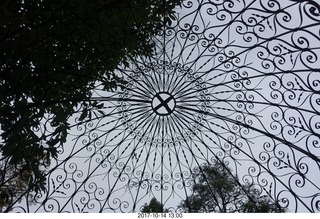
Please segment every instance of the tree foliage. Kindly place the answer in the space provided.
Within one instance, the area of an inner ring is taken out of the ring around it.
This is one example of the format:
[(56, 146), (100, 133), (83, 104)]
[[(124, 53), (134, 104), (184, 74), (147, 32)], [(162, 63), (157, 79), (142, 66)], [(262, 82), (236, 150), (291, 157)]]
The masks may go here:
[(2, 159), (0, 162), (0, 213), (6, 211), (8, 206), (12, 204), (16, 201), (20, 201), (19, 197), (26, 196), (29, 204), (34, 204), (34, 199), (35, 193), (27, 189), (33, 184), (36, 177), (31, 169), (26, 169), (19, 165), (14, 165), (10, 164), (9, 159)]
[(192, 176), (192, 194), (180, 203), (179, 207), (188, 212), (217, 212), (221, 213), (242, 212), (250, 213), (251, 212), (283, 212), (286, 210), (280, 206), (278, 202), (273, 200), (268, 195), (261, 196), (259, 190), (250, 185), (241, 185), (238, 179), (231, 174), (231, 170), (223, 164), (216, 161), (212, 164), (207, 164), (194, 170)]
[(166, 1), (165, 8), (162, 0), (107, 0), (103, 1), (89, 0), (2, 0), (0, 4), (0, 106), (1, 142), (0, 146), (3, 159), (8, 159), (10, 165), (18, 166), (31, 172), (38, 182), (33, 185), (35, 190), (44, 190), (45, 178), (41, 166), (46, 165), (42, 161), (57, 157), (57, 147), (65, 143), (70, 125), (67, 120), (76, 112), (81, 111), (80, 121), (90, 117), (90, 110), (102, 108), (104, 105), (90, 100), (91, 95), (97, 81), (103, 84), (105, 90), (111, 90), (125, 84), (125, 81), (117, 76), (114, 70), (121, 64), (126, 65), (134, 56), (149, 55), (153, 52), (153, 43), (150, 39), (163, 25), (163, 20), (167, 22), (174, 12), (175, 6), (179, 4), (180, 0)]
[(155, 197), (151, 199), (149, 204), (145, 203), (145, 204), (142, 208), (142, 212), (147, 213), (164, 213), (168, 212), (168, 210), (164, 208), (163, 204), (161, 204)]

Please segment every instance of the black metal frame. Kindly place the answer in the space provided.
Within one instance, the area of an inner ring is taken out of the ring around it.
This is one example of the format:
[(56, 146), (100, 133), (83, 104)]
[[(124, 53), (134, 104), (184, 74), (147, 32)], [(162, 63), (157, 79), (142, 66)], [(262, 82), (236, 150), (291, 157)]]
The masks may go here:
[[(190, 194), (192, 172), (194, 168), (217, 160), (232, 169), (232, 176), (239, 178), (239, 183), (253, 185), (262, 193), (292, 212), (320, 212), (320, 187), (318, 176), (320, 169), (320, 99), (319, 46), (320, 8), (315, 1), (236, 0), (224, 1), (200, 0), (196, 1), (186, 0), (174, 19), (153, 39), (156, 44), (155, 55), (148, 57), (133, 57), (129, 66), (120, 66), (117, 74), (129, 81), (124, 90), (105, 92), (98, 81), (92, 99), (101, 101), (105, 106), (89, 120), (78, 122), (79, 115), (74, 116), (67, 143), (60, 150), (59, 158), (52, 162), (47, 178), (47, 192), (36, 194), (32, 204), (23, 197), (21, 203), (16, 202), (11, 211), (45, 212), (139, 212), (143, 204), (155, 196), (169, 211), (181, 211), (176, 206)], [(157, 112), (162, 106), (164, 111)]]

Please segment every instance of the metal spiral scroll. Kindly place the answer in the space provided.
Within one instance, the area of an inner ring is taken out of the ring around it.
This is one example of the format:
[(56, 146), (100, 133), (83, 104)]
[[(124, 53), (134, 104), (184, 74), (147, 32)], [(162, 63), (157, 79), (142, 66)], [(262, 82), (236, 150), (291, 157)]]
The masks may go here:
[(191, 186), (190, 181), (192, 169), (205, 163), (217, 160), (225, 163), (239, 179), (241, 184), (253, 184), (263, 193), (277, 201), (290, 212), (320, 212), (320, 94), (320, 75), (319, 71), (320, 43), (320, 7), (315, 1), (235, 0), (214, 0), (185, 1), (173, 20), (154, 38), (156, 49), (154, 56), (134, 58), (128, 66), (120, 66), (116, 73), (128, 81), (126, 88), (107, 93), (98, 82), (92, 98), (105, 104), (102, 110), (93, 110), (92, 118), (80, 123), (78, 114), (73, 117), (68, 142), (59, 149), (60, 155), (52, 164), (47, 179), (47, 193), (37, 194), (33, 203), (23, 201), (12, 207), (13, 211), (48, 212), (139, 212), (142, 205), (155, 196), (170, 211), (179, 211), (177, 205), (189, 195)]

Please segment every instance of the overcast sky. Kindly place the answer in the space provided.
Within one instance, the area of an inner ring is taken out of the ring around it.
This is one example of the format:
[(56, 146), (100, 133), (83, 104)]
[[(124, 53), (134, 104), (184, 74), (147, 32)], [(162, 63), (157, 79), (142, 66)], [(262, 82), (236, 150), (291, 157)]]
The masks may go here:
[[(319, 168), (319, 136), (320, 132), (319, 117), (319, 73), (315, 69), (319, 68), (319, 32), (320, 16), (312, 14), (311, 5), (286, 0), (280, 1), (259, 0), (199, 1), (184, 1), (171, 26), (166, 28), (164, 38), (162, 33), (156, 37), (157, 51), (153, 57), (136, 57), (129, 67), (122, 67), (117, 73), (130, 82), (124, 91), (104, 92), (99, 85), (94, 92), (95, 98), (104, 101), (104, 109), (93, 116), (94, 120), (74, 126), (58, 160), (52, 164), (52, 170), (48, 178), (48, 192), (38, 199), (39, 204), (30, 206), (30, 212), (62, 212), (66, 211), (109, 212), (139, 212), (142, 205), (155, 197), (172, 210), (191, 193), (189, 181), (192, 169), (204, 163), (219, 160), (231, 168), (242, 184), (251, 183), (274, 199), (280, 200), (284, 198), (289, 200), (288, 210), (297, 212), (319, 211), (319, 194), (320, 182), (318, 178)], [(21, 211), (26, 207), (22, 201), (13, 211)], [(70, 120), (71, 124), (77, 124), (77, 115)]]

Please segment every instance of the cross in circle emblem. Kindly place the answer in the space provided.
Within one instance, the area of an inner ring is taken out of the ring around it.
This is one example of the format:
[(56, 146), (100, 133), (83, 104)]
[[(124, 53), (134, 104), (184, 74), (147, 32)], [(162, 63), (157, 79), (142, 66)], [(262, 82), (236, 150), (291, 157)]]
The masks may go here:
[(175, 105), (175, 100), (171, 94), (167, 92), (158, 92), (154, 97), (152, 101), (152, 107), (154, 112), (158, 115), (165, 116), (170, 114), (174, 111)]

